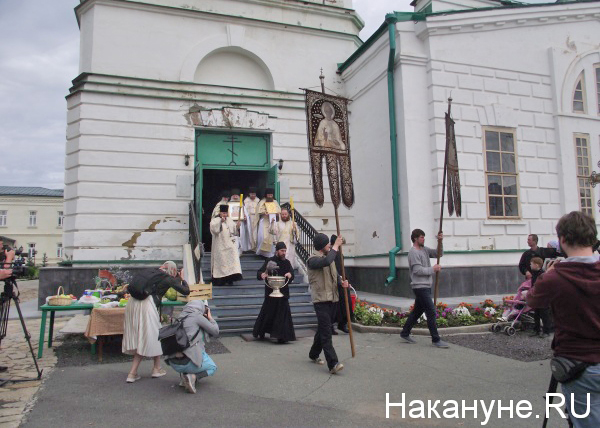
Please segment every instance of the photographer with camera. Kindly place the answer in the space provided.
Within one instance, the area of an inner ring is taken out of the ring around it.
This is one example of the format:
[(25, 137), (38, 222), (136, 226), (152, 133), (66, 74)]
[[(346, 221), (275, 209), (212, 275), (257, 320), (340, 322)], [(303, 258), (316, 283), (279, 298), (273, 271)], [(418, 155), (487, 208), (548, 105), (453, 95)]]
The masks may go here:
[(0, 280), (6, 279), (11, 277), (13, 273), (11, 267), (13, 261), (15, 257), (15, 251), (10, 248), (9, 246), (5, 246), (2, 237), (0, 237)]
[(560, 246), (568, 257), (564, 260), (552, 262), (548, 269), (537, 281), (535, 286), (527, 297), (527, 304), (533, 308), (543, 308), (550, 307), (554, 315), (555, 335), (552, 344), (555, 356), (551, 363), (554, 384), (551, 384), (551, 389), (556, 386), (556, 381), (561, 382), (566, 404), (570, 415), (584, 415), (588, 409), (588, 393), (589, 395), (589, 415), (585, 418), (572, 418), (574, 427), (600, 427), (600, 256), (593, 254), (593, 247), (597, 240), (597, 229), (593, 218), (580, 212), (574, 211), (560, 218), (556, 228)]

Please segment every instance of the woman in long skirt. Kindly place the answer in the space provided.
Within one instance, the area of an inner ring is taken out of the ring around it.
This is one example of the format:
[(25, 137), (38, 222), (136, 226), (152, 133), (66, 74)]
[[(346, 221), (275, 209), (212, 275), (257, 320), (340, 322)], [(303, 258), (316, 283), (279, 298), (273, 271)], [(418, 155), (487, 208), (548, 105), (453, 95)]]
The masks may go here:
[(168, 260), (160, 268), (143, 271), (135, 275), (128, 287), (131, 296), (126, 306), (122, 347), (122, 353), (134, 356), (132, 366), (127, 378), (127, 383), (132, 383), (139, 379), (138, 368), (144, 357), (153, 358), (154, 364), (152, 374), (153, 379), (163, 376), (167, 373), (161, 367), (160, 358), (162, 350), (158, 337), (159, 330), (161, 325), (157, 306), (168, 289), (173, 288), (185, 295), (189, 294), (189, 288), (182, 278), (182, 273), (178, 271), (174, 262)]

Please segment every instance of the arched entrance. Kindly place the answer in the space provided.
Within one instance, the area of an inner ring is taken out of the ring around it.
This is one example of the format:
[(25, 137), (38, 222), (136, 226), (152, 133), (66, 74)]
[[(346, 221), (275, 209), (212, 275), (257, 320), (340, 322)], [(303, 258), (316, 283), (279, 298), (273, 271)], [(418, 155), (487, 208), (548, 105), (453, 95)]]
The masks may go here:
[(247, 195), (249, 187), (257, 187), (259, 197), (263, 197), (265, 188), (272, 186), (275, 190), (275, 198), (279, 201), (279, 190), (277, 174), (277, 165), (272, 166), (270, 135), (266, 134), (223, 131), (208, 131), (199, 128), (196, 132), (195, 184), (195, 204), (199, 219), (201, 239), (205, 244), (206, 251), (210, 251), (211, 237), (208, 227), (213, 209), (220, 199), (220, 195), (223, 190), (239, 189), (241, 193)]

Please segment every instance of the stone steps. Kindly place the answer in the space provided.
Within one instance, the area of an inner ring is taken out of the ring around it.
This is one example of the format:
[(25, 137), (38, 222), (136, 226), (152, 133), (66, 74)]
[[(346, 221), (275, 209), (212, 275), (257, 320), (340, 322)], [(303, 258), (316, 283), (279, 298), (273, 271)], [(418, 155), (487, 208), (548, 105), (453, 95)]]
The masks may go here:
[[(256, 272), (264, 264), (264, 259), (254, 254), (245, 254), (240, 257), (243, 279), (235, 282), (233, 286), (225, 286), (213, 287), (213, 298), (209, 302), (212, 313), (218, 323), (222, 334), (227, 335), (251, 332), (264, 300), (264, 282), (256, 279)], [(316, 324), (316, 317), (308, 289), (308, 285), (304, 276), (297, 273), (293, 283), (288, 285), (290, 292), (290, 308), (295, 329), (306, 328), (314, 328)], [(210, 283), (210, 253), (206, 253), (202, 260), (201, 267), (205, 283)]]

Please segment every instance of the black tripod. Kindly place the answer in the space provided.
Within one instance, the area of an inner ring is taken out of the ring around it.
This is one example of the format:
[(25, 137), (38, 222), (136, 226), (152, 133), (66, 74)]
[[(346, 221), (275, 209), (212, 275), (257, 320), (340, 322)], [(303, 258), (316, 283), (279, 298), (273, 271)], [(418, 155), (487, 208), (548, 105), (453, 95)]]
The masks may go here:
[(31, 342), (31, 337), (26, 327), (19, 303), (19, 293), (16, 281), (16, 277), (14, 275), (9, 278), (5, 279), (4, 291), (0, 295), (0, 343), (6, 336), (8, 324), (8, 320), (11, 301), (14, 301), (16, 307), (18, 312), (22, 328), (34, 362), (38, 376), (34, 378), (6, 379), (0, 379), (0, 387), (10, 382), (14, 383), (19, 382), (23, 382), (36, 380), (40, 380), (42, 376), (42, 370), (39, 368)]

